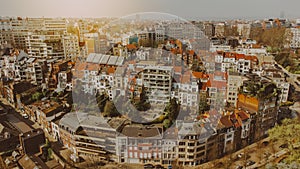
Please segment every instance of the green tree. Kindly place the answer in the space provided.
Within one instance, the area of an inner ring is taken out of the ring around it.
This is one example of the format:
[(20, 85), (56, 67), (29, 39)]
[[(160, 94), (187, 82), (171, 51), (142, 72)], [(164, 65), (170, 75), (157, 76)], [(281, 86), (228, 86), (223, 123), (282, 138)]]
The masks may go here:
[(106, 117), (116, 117), (120, 115), (115, 106), (113, 102), (111, 101), (107, 101), (104, 108), (104, 112), (103, 116)]
[(273, 128), (269, 130), (269, 135), (271, 139), (271, 141), (279, 141), (288, 144), (289, 155), (288, 156), (285, 160), (285, 162), (289, 164), (293, 162), (295, 162), (300, 163), (300, 151), (297, 147), (300, 143), (300, 126), (299, 119), (285, 119), (282, 121), (282, 125), (278, 125)]
[(141, 111), (145, 111), (150, 109), (151, 108), (151, 104), (149, 103), (148, 98), (146, 92), (146, 88), (145, 90), (144, 84), (141, 89), (140, 97), (139, 102), (138, 100), (135, 104), (135, 108), (136, 106), (137, 110)]
[(166, 128), (169, 128), (171, 124), (171, 121), (169, 119), (165, 119), (163, 122), (163, 126)]
[(36, 101), (40, 99), (42, 97), (42, 93), (38, 92), (35, 92), (32, 96), (32, 100)]
[(165, 111), (167, 114), (167, 116), (171, 123), (173, 123), (176, 119), (179, 113), (180, 107), (181, 106), (177, 103), (176, 98), (172, 98), (172, 100), (171, 98), (165, 109)]
[(210, 108), (210, 105), (207, 103), (206, 98), (201, 98), (199, 102), (199, 111), (202, 115), (206, 110), (207, 112)]
[(100, 110), (100, 112), (103, 112), (104, 110), (104, 108), (108, 99), (108, 96), (104, 94), (100, 95), (98, 92), (96, 95), (96, 99), (98, 106), (98, 107)]

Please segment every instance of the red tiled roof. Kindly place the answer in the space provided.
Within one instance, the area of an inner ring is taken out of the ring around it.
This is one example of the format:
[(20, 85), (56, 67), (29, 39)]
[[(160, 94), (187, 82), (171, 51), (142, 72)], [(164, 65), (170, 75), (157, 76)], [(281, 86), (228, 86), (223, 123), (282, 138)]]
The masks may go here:
[(225, 52), (225, 57), (228, 58), (236, 58), (236, 53), (232, 53), (228, 52), (226, 54)]
[(243, 54), (236, 54), (236, 58), (237, 60), (241, 59), (245, 59), (245, 55)]
[(235, 127), (240, 127), (242, 125), (242, 121), (241, 120), (236, 113), (232, 113), (230, 116), (230, 118)]
[(252, 48), (257, 48), (255, 49), (260, 48), (261, 48), (261, 45), (257, 44), (252, 44)]
[(203, 72), (199, 72), (193, 71), (192, 73), (194, 77), (199, 78), (199, 79), (204, 77), (204, 73)]
[(226, 82), (220, 81), (212, 81), (211, 83), (211, 87), (214, 87), (218, 89), (221, 89), (225, 87), (226, 89), (227, 83)]
[(194, 50), (190, 50), (189, 53), (190, 55), (194, 55), (195, 53), (195, 51)]
[(257, 62), (258, 60), (259, 59), (255, 56), (250, 56), (248, 55), (244, 57), (246, 58), (244, 59), (249, 60), (253, 62)]
[(181, 74), (182, 72), (182, 67), (180, 66), (174, 66), (174, 72), (179, 73)]
[(241, 120), (245, 121), (243, 120), (246, 120), (250, 118), (250, 115), (244, 111), (238, 111), (237, 113), (241, 119)]
[(93, 71), (98, 71), (99, 69), (99, 64), (90, 63), (88, 64), (87, 65), (86, 70)]
[(137, 49), (137, 47), (136, 46), (132, 44), (128, 44), (126, 47), (130, 50)]
[(207, 86), (207, 83), (203, 83), (202, 86), (201, 90), (205, 90), (206, 92), (207, 88), (208, 87), (210, 86)]
[(85, 63), (77, 62), (75, 65), (75, 70), (82, 71), (86, 69), (87, 63)]
[(109, 67), (107, 70), (108, 75), (109, 74), (113, 74), (115, 72), (115, 68), (113, 67)]
[(190, 71), (186, 71), (182, 77), (182, 78), (181, 82), (184, 83), (190, 83), (191, 73)]
[(207, 82), (207, 87), (214, 87), (220, 89), (221, 89), (227, 86), (227, 84), (226, 80), (215, 80), (214, 77), (216, 76), (220, 76), (225, 77), (222, 79), (227, 79), (227, 75), (228, 77), (227, 73), (218, 71), (218, 72), (213, 73), (215, 74), (209, 74), (209, 78), (210, 76), (208, 83)]
[(223, 116), (220, 118), (220, 122), (227, 128), (234, 126), (233, 125), (233, 123), (231, 121), (229, 116)]

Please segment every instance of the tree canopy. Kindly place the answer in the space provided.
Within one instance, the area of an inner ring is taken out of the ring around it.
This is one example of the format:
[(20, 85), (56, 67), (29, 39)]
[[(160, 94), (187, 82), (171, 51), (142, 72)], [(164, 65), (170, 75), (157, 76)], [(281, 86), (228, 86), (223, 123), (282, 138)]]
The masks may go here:
[(300, 164), (300, 150), (298, 146), (300, 145), (300, 126), (299, 119), (285, 119), (282, 121), (282, 125), (278, 125), (273, 128), (269, 130), (269, 135), (272, 141), (280, 141), (284, 143), (288, 144), (289, 155), (288, 156), (284, 161), (285, 163), (290, 164), (293, 162), (296, 162)]

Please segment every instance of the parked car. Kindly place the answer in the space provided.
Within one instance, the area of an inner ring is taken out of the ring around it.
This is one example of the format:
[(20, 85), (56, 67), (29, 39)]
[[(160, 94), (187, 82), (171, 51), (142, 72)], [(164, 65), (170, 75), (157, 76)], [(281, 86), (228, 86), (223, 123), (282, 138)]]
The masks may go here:
[(144, 167), (144, 169), (154, 169), (154, 166), (151, 164), (145, 164)]
[(161, 165), (155, 165), (155, 169), (163, 169), (165, 168)]
[(28, 114), (24, 113), (22, 115), (23, 118), (28, 119), (29, 118)]
[(243, 169), (243, 166), (238, 165), (238, 167), (237, 165), (235, 169)]
[(249, 166), (254, 165), (256, 163), (254, 161), (250, 160), (248, 160), (246, 165)]
[[(238, 159), (245, 158), (245, 154), (243, 153), (241, 153), (237, 155), (237, 157)], [(246, 159), (249, 159), (250, 157), (250, 155), (248, 154), (246, 154)]]
[(265, 146), (269, 145), (269, 141), (264, 141), (262, 142), (263, 146)]
[(286, 143), (279, 146), (279, 147), (283, 149), (284, 148), (288, 148), (288, 144)]

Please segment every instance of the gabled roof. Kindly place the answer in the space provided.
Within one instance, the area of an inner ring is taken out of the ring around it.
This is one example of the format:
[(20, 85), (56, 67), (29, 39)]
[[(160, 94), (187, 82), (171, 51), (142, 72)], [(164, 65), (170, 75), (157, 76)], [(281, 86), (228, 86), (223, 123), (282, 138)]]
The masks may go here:
[(188, 84), (186, 83), (190, 83), (191, 77), (191, 72), (190, 71), (186, 71), (183, 75), (182, 78), (181, 83)]
[(27, 53), (25, 53), (22, 49), (21, 51), (17, 57), (17, 60), (20, 61), (25, 58), (28, 58), (29, 57)]
[(222, 124), (223, 125), (227, 128), (229, 128), (233, 126), (233, 124), (230, 119), (230, 116), (226, 115), (227, 116), (222, 116), (220, 119), (220, 121)]
[(244, 111), (238, 111), (237, 113), (239, 117), (240, 117), (242, 121), (246, 120), (250, 118), (250, 115)]
[(192, 73), (194, 77), (199, 78), (199, 79), (203, 78), (204, 74), (203, 72), (199, 72), (193, 71)]

